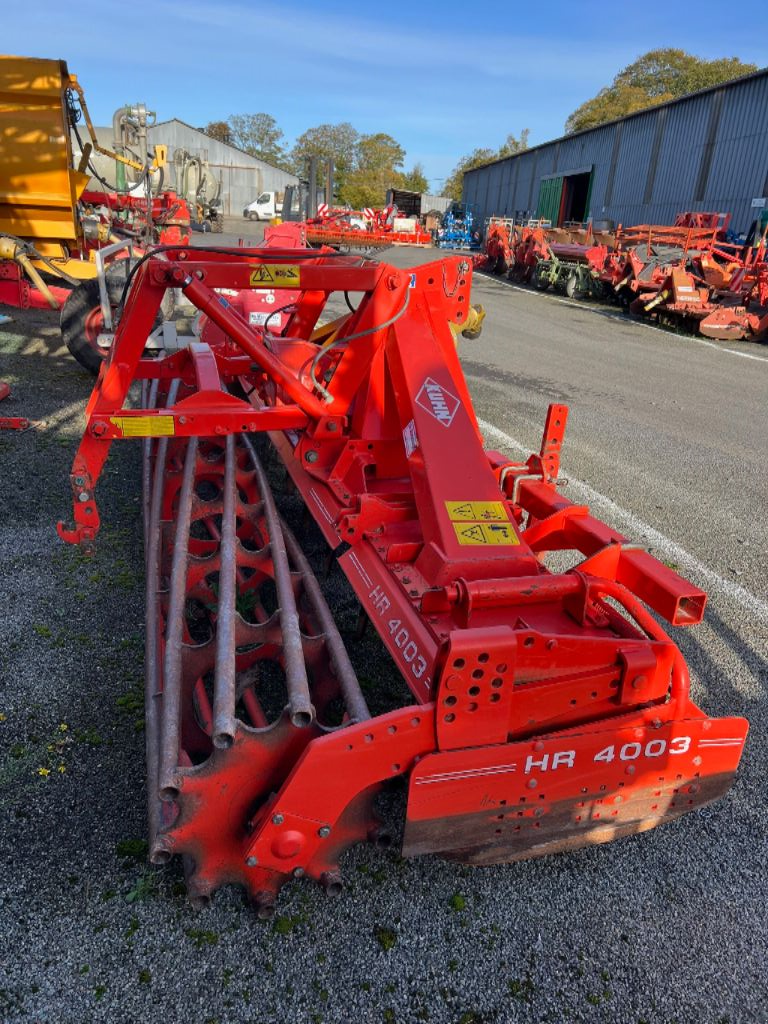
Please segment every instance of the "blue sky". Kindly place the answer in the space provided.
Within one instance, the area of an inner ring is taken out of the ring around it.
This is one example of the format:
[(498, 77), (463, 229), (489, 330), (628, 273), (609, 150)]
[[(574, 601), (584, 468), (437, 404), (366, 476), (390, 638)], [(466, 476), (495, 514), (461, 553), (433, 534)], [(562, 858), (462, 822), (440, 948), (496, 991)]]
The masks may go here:
[(460, 156), (479, 146), (498, 147), (509, 133), (530, 127), (530, 145), (561, 135), (567, 114), (613, 79), (615, 73), (648, 49), (674, 45), (704, 57), (735, 56), (763, 67), (768, 64), (768, 4), (763, 0), (740, 0), (737, 16), (720, 2), (700, 0), (658, 9), (629, 4), (552, 1), (534, 3), (456, 2), (362, 4), (358, 2), (323, 3), (192, 0), (81, 0), (75, 5), (45, 0), (23, 7), (18, 3), (3, 14), (0, 47), (5, 53), (65, 59), (82, 84), (96, 124), (108, 124), (115, 107), (141, 100), (157, 112), (159, 121), (176, 116), (196, 126), (237, 113), (264, 111), (275, 116), (289, 143), (306, 128), (325, 122), (350, 121), (361, 133), (388, 131), (407, 149), (407, 167), (421, 161), (436, 192)]

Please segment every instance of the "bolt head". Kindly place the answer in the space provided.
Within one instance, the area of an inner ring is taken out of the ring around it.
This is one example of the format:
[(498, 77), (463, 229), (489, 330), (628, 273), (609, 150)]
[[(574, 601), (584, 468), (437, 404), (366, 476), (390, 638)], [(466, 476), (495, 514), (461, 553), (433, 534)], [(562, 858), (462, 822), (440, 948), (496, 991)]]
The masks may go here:
[(315, 463), (318, 459), (318, 452), (314, 450), (308, 450), (305, 455), (305, 460), (310, 463)]
[(292, 874), (294, 878), (299, 878), (304, 877), (305, 871), (302, 867), (298, 867), (294, 868)]
[(256, 856), (251, 855), (246, 858), (246, 865), (249, 867), (254, 867), (258, 865), (258, 860)]
[(331, 828), (328, 826), (323, 826), (318, 829), (318, 836), (322, 838), (327, 838), (331, 833)]
[(278, 826), (283, 824), (284, 820), (284, 816), (278, 812), (277, 814), (273, 815), (272, 819), (272, 823)]
[(537, 780), (535, 779), (530, 779), (528, 782), (528, 788), (533, 789), (537, 787)]

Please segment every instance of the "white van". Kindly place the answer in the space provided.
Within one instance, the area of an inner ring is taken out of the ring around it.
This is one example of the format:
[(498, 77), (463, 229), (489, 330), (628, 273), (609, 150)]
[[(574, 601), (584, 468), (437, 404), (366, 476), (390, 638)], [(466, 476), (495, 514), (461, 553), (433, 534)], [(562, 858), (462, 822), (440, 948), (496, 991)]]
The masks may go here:
[(283, 207), (283, 194), (270, 191), (265, 191), (260, 194), (256, 200), (244, 208), (243, 215), (245, 219), (260, 221), (268, 221), (281, 214)]

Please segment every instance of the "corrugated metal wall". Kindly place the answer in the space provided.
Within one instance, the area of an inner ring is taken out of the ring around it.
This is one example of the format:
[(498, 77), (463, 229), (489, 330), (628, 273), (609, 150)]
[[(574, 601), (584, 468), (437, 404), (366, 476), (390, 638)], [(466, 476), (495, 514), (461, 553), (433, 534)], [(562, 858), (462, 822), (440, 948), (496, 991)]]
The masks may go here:
[(186, 149), (193, 155), (207, 160), (216, 177), (222, 176), (222, 194), (224, 213), (239, 216), (246, 205), (255, 200), (261, 191), (283, 191), (286, 185), (298, 183), (297, 177), (270, 165), (226, 144), (211, 138), (178, 120), (172, 120), (157, 124), (149, 130), (150, 142), (165, 144), (169, 147), (168, 157), (169, 167), (166, 172), (173, 181), (173, 154), (176, 148)]
[(734, 230), (747, 230), (755, 215), (751, 199), (768, 196), (768, 70), (733, 83), (655, 108), (602, 127), (560, 139), (466, 173), (463, 200), (472, 207), (477, 223), (490, 216), (536, 215), (541, 180), (556, 173), (560, 175), (593, 167), (593, 177), (589, 215), (596, 220), (610, 219), (617, 223), (672, 223), (676, 213), (685, 210), (711, 210), (731, 213)]
[(421, 197), (421, 213), (426, 214), (433, 211), (443, 213), (447, 210), (451, 203), (450, 197), (433, 194), (423, 193)]

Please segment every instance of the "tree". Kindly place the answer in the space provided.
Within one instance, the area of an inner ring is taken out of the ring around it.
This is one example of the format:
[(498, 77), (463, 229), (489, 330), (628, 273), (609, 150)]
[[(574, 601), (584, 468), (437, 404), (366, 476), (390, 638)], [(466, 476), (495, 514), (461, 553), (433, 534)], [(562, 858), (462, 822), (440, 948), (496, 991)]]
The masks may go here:
[(497, 152), (489, 148), (476, 148), (472, 153), (461, 158), (445, 182), (443, 190), (444, 194), (457, 201), (461, 201), (462, 195), (464, 174), (470, 170), (488, 163), (497, 158)]
[(510, 133), (507, 138), (498, 151), (497, 156), (500, 157), (510, 156), (528, 149), (528, 141), (530, 130), (526, 128), (521, 131), (519, 139)]
[(273, 116), (262, 112), (252, 114), (231, 115), (228, 120), (232, 144), (253, 156), (272, 164), (281, 165), (285, 160), (285, 154), (282, 142), (283, 133)]
[(398, 183), (405, 154), (403, 147), (391, 136), (385, 133), (377, 133), (361, 136), (358, 144), (356, 168), (348, 176), (340, 197), (354, 208), (382, 206), (385, 201), (387, 189)]
[(397, 177), (395, 183), (398, 188), (420, 193), (428, 192), (428, 180), (425, 175), (422, 163), (416, 163), (410, 171), (400, 173)]
[(443, 193), (458, 202), (462, 198), (464, 174), (470, 170), (488, 163), (496, 159), (505, 157), (528, 149), (529, 128), (525, 128), (521, 132), (519, 138), (512, 134), (508, 135), (505, 141), (497, 151), (487, 148), (477, 148), (472, 153), (461, 158), (454, 169), (444, 183)]
[(714, 86), (757, 70), (757, 65), (745, 63), (734, 57), (706, 60), (679, 49), (667, 48), (648, 52), (618, 73), (610, 86), (603, 88), (595, 97), (582, 103), (566, 120), (565, 130), (569, 133), (589, 128), (707, 87)]
[(225, 143), (229, 143), (231, 139), (231, 130), (229, 124), (225, 121), (212, 121), (200, 130), (211, 138)]
[(316, 156), (322, 161), (333, 160), (334, 166), (334, 174), (337, 191), (343, 190), (345, 180), (347, 175), (353, 168), (356, 162), (358, 145), (360, 136), (350, 123), (344, 122), (339, 124), (323, 124), (309, 129), (298, 137), (291, 152), (291, 160), (294, 171), (300, 175), (306, 174), (306, 164), (309, 157)]

